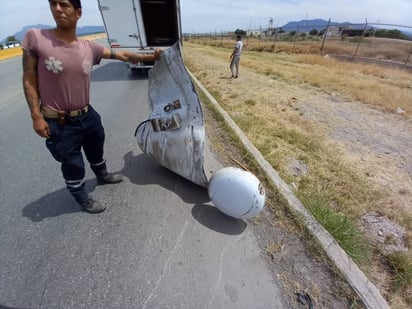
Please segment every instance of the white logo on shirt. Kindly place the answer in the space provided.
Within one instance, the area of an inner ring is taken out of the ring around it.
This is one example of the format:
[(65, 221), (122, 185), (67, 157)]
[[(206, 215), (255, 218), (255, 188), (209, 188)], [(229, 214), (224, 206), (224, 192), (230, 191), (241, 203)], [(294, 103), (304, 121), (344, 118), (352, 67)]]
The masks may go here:
[(51, 71), (56, 74), (62, 71), (63, 71), (63, 69), (62, 62), (59, 60), (57, 60), (53, 57), (49, 57), (49, 59), (46, 59), (45, 62), (47, 70)]
[(91, 72), (92, 66), (91, 62), (87, 60), (84, 60), (82, 65), (83, 69), (83, 71), (85, 74), (89, 74)]

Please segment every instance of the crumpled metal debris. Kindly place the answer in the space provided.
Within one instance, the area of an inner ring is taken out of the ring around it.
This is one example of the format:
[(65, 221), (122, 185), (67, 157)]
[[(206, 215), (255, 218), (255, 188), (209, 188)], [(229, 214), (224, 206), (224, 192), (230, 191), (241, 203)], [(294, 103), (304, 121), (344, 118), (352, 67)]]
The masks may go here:
[(135, 134), (140, 149), (150, 157), (165, 167), (185, 178), (203, 187), (207, 187), (208, 181), (204, 171), (204, 149), (205, 137), (204, 118), (199, 98), (195, 88), (185, 67), (183, 61), (178, 43), (164, 50), (152, 69), (149, 73), (149, 102), (152, 110), (148, 120), (141, 123), (137, 128)]

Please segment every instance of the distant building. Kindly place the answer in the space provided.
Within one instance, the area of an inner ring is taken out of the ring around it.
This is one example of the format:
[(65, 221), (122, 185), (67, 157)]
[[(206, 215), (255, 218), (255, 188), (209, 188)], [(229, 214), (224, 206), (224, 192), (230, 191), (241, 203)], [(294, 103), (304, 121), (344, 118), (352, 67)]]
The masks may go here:
[(330, 26), (327, 30), (326, 34), (325, 32), (326, 37), (336, 37), (341, 36), (341, 33), (342, 27), (336, 26)]
[(18, 41), (13, 41), (11, 42), (6, 42), (8, 43), (4, 44), (4, 48), (3, 46), (4, 49), (16, 47), (20, 46), (20, 42)]
[(341, 32), (341, 36), (347, 36), (351, 37), (356, 36), (362, 36), (364, 31), (363, 29), (354, 29), (346, 28), (348, 29), (343, 29)]
[(325, 32), (326, 37), (336, 37), (347, 36), (351, 37), (356, 36), (362, 36), (364, 31), (363, 29), (355, 29), (350, 27), (334, 26), (330, 26), (327, 30), (326, 34)]
[(267, 31), (259, 30), (247, 30), (247, 36), (265, 36), (266, 32)]

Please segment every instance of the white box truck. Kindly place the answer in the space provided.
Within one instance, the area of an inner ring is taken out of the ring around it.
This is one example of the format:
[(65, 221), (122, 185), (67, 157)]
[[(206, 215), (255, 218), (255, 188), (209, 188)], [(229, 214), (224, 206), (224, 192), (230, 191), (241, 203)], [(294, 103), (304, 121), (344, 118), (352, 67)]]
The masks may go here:
[[(181, 31), (180, 0), (98, 0), (98, 3), (107, 36), (108, 42), (111, 48), (126, 49), (141, 53), (152, 53), (155, 48), (166, 48), (171, 46), (181, 40)], [(149, 68), (153, 67), (154, 62), (143, 62), (135, 64), (130, 64), (130, 68)]]

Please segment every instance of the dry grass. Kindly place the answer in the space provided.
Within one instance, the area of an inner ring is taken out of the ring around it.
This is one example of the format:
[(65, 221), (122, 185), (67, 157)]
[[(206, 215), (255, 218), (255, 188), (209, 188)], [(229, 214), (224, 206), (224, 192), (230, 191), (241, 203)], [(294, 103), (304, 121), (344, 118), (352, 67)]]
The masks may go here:
[[(373, 106), (377, 106), (391, 112), (395, 111), (398, 107), (406, 111), (406, 115), (412, 116), (412, 81), (410, 73), (400, 70), (383, 70), (375, 65), (361, 65), (356, 63), (340, 61), (319, 55), (318, 47), (309, 42), (307, 48), (300, 46), (296, 54), (287, 54), (292, 51), (286, 49), (286, 53), (267, 53), (262, 58), (257, 46), (258, 42), (248, 42), (248, 59), (242, 59), (242, 65), (273, 78), (279, 77), (283, 80), (290, 83), (304, 83), (321, 88), (327, 92), (338, 92), (351, 98)], [(226, 40), (211, 41), (213, 46), (224, 47), (234, 45)], [(272, 44), (261, 48), (261, 51), (272, 51)], [(393, 48), (380, 54), (387, 54), (393, 52)], [(342, 47), (336, 46), (340, 50), (342, 54)], [(354, 47), (346, 47), (350, 50)], [(227, 51), (219, 50), (227, 54)]]
[[(410, 236), (412, 231), (412, 215), (407, 211), (402, 209), (395, 212), (387, 207), (391, 203), (383, 191), (379, 191), (354, 165), (350, 158), (344, 157), (344, 151), (340, 145), (330, 141), (324, 132), (302, 117), (300, 110), (296, 108), (295, 102), (302, 99), (315, 102), (335, 95), (393, 113), (398, 107), (405, 111), (404, 117), (410, 119), (412, 114), (412, 76), (409, 72), (392, 69), (384, 69), (371, 65), (363, 65), (347, 62), (342, 62), (314, 54), (295, 54), (251, 51), (249, 46), (241, 60), (241, 77), (237, 80), (231, 80), (228, 64), (233, 41), (227, 46), (224, 41), (211, 41), (214, 46), (189, 42), (184, 43), (183, 53), (186, 64), (209, 90), (270, 163), (288, 183), (293, 183), (298, 189), (298, 198), (323, 204), (335, 211), (355, 220), (366, 212), (378, 209), (390, 218), (394, 218), (409, 230)], [(391, 275), (387, 274), (383, 282), (378, 284), (386, 295), (397, 308), (408, 308), (408, 289), (395, 295), (391, 293)], [(294, 158), (304, 161), (312, 170), (307, 177), (299, 179), (290, 176), (286, 171), (289, 158)], [(372, 273), (380, 262), (372, 258), (361, 267), (376, 280), (381, 280)]]
[(399, 107), (406, 111), (408, 116), (412, 115), (412, 105), (410, 104), (412, 97), (412, 81), (409, 73), (403, 71), (389, 70), (384, 71), (380, 68), (372, 65), (363, 65), (347, 62), (335, 61), (314, 55), (302, 55), (297, 58), (297, 62), (311, 65), (311, 69), (301, 72), (304, 79), (313, 86), (332, 90), (349, 96), (353, 99), (370, 105), (377, 106), (391, 112), (395, 111)]
[[(349, 38), (332, 37), (325, 40), (319, 37), (299, 38), (291, 37), (287, 40), (277, 37), (259, 39), (246, 37), (244, 40), (246, 50), (251, 51), (279, 52), (301, 54), (328, 55), (326, 54), (345, 55), (363, 57), (396, 62), (412, 65), (412, 45), (411, 41), (369, 37), (361, 39), (359, 37)], [(233, 38), (227, 37), (200, 37), (190, 39), (200, 44), (218, 47), (231, 48), (233, 44)]]

